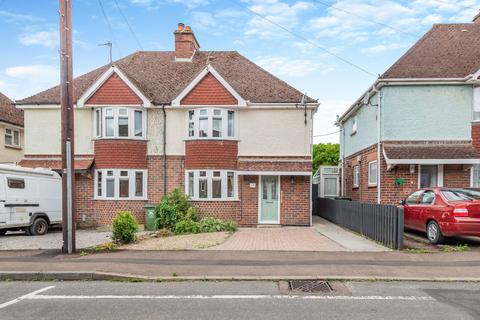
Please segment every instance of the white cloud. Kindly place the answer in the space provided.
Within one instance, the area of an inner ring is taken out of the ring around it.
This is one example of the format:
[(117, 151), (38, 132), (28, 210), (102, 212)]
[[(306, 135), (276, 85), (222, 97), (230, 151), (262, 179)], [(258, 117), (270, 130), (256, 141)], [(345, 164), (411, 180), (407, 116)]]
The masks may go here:
[(169, 3), (178, 3), (184, 5), (189, 8), (193, 8), (207, 4), (211, 1), (209, 0), (164, 0), (130, 0), (131, 3), (135, 5), (139, 5), (144, 7), (148, 9), (149, 10), (155, 10), (160, 8), (162, 4)]
[(57, 66), (51, 65), (34, 64), (32, 65), (25, 65), (9, 67), (4, 70), (3, 74), (0, 74), (0, 89), (7, 93), (11, 97), (15, 99), (24, 98), (54, 85), (58, 84), (60, 75), (59, 74), (59, 70)]
[(395, 50), (407, 47), (407, 44), (399, 43), (390, 43), (386, 44), (382, 44), (376, 45), (369, 47), (360, 49), (360, 52), (366, 54), (377, 54)]
[[(280, 57), (259, 57), (254, 61), (265, 69), (277, 76), (296, 77), (303, 77), (318, 71), (324, 66), (316, 60), (302, 59), (295, 59), (284, 57), (278, 56)], [(320, 71), (323, 73), (331, 71), (329, 69), (325, 68)]]
[(1, 19), (7, 22), (39, 22), (44, 20), (41, 18), (26, 14), (21, 14), (0, 10), (0, 19)]
[(37, 32), (24, 34), (19, 39), (22, 44), (26, 46), (39, 45), (44, 46), (50, 48), (54, 48), (59, 46), (59, 37), (58, 32), (54, 31), (41, 31)]

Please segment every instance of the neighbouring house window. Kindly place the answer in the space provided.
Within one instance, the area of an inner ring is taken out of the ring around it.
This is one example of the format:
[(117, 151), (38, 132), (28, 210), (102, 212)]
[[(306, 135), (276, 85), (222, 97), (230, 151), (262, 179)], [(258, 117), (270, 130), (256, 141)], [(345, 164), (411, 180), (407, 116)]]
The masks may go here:
[(359, 167), (358, 165), (353, 167), (353, 186), (355, 187), (359, 187), (360, 183), (360, 165)]
[(439, 186), (438, 171), (438, 166), (436, 165), (421, 165), (420, 172), (420, 188), (435, 187)]
[(20, 131), (16, 129), (10, 128), (6, 128), (5, 131), (5, 145), (11, 146), (20, 147)]
[(477, 87), (473, 89), (473, 110), (472, 117), (473, 121), (480, 121), (480, 87)]
[(234, 171), (216, 170), (194, 170), (186, 172), (186, 190), (188, 190), (189, 196), (194, 200), (234, 200), (236, 197), (236, 175)]
[(7, 184), (9, 188), (14, 189), (24, 189), (25, 187), (25, 180), (23, 179), (11, 178), (7, 178)]
[(480, 165), (473, 165), (471, 169), (471, 187), (479, 188), (480, 186)]
[(95, 136), (98, 138), (131, 138), (136, 139), (141, 138), (145, 138), (145, 126), (146, 116), (143, 110), (121, 107), (107, 107), (105, 108), (99, 108), (95, 110)]
[(377, 178), (378, 174), (377, 165), (377, 161), (373, 161), (368, 163), (368, 185), (371, 186), (376, 186), (377, 184)]
[(351, 134), (353, 134), (357, 132), (358, 123), (358, 119), (357, 116), (354, 116), (352, 119), (352, 123)]
[(116, 199), (129, 200), (133, 200), (137, 199), (141, 200), (145, 199), (146, 182), (147, 170), (129, 169), (97, 169), (95, 172), (96, 175), (95, 180), (95, 190), (96, 199), (101, 199), (112, 200)]
[(230, 110), (208, 108), (210, 109), (200, 109), (190, 110), (188, 114), (188, 137), (195, 138), (220, 138), (224, 137), (231, 138), (235, 138), (235, 112)]

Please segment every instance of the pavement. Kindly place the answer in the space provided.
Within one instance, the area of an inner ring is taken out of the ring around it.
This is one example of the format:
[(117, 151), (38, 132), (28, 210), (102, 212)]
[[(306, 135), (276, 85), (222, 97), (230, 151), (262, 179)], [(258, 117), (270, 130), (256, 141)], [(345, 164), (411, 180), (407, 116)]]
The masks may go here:
[(125, 282), (0, 282), (0, 316), (1, 320), (18, 319), (176, 319), (318, 319), (389, 319), (393, 320), (418, 319), (436, 320), (441, 319), (480, 319), (480, 283), (384, 282), (342, 282), (332, 281), (328, 283), (334, 291), (322, 293), (302, 293), (289, 291), (287, 282), (258, 281), (240, 282), (203, 282), (192, 282), (133, 283)]
[(32, 251), (0, 251), (0, 279), (26, 279), (30, 280), (53, 279), (71, 279), (82, 280), (137, 277), (147, 279), (272, 279), (294, 278), (347, 279), (366, 279), (463, 281), (480, 281), (480, 252), (442, 252), (431, 254), (419, 254), (395, 251), (387, 252), (298, 252), (276, 251), (221, 251), (205, 250), (183, 251), (118, 251), (80, 255), (63, 255), (51, 250)]
[[(63, 239), (61, 230), (49, 230), (48, 234), (41, 236), (28, 236), (23, 232), (9, 232), (4, 236), (0, 236), (0, 250), (24, 250), (47, 249), (58, 249), (62, 247)], [(77, 230), (76, 235), (76, 240), (77, 248), (81, 249), (102, 244), (111, 241), (111, 232), (101, 232), (93, 230)]]

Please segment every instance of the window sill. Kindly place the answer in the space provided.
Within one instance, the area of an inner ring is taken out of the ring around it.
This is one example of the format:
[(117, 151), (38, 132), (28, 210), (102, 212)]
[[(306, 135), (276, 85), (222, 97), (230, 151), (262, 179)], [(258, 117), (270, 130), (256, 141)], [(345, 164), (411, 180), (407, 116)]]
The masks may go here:
[(185, 138), (184, 141), (206, 141), (210, 140), (215, 141), (240, 141), (240, 140), (236, 138), (221, 137), (215, 138), (217, 137), (187, 137), (189, 138)]
[(22, 147), (21, 146), (11, 145), (6, 144), (4, 145), (5, 147), (6, 148), (18, 150), (22, 150)]
[(91, 139), (95, 141), (98, 140), (129, 140), (142, 141), (146, 141), (149, 139), (142, 137), (95, 137)]
[(352, 189), (359, 189), (359, 186), (353, 186)]
[(241, 201), (237, 198), (228, 198), (230, 199), (222, 198), (214, 199), (196, 198), (191, 198), (191, 201), (194, 202), (236, 202)]
[(122, 198), (118, 197), (110, 198), (104, 198), (94, 197), (94, 200), (105, 201), (148, 201), (148, 199), (146, 198)]
[(377, 184), (368, 184), (368, 188), (376, 188), (377, 186)]

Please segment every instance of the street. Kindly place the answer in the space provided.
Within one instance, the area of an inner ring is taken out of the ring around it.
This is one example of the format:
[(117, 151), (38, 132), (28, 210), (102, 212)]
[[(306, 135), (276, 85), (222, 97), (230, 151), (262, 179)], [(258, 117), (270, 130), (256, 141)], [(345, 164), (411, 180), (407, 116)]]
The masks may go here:
[(250, 281), (246, 282), (163, 282), (159, 283), (104, 282), (0, 282), (0, 316), (1, 320), (14, 319), (253, 319), (257, 318), (268, 319), (455, 319), (478, 319), (480, 315), (480, 284), (463, 282), (451, 283), (429, 282), (328, 282), (333, 292), (320, 294), (289, 292), (287, 282)]

